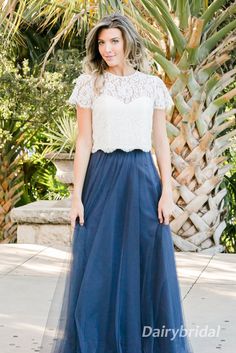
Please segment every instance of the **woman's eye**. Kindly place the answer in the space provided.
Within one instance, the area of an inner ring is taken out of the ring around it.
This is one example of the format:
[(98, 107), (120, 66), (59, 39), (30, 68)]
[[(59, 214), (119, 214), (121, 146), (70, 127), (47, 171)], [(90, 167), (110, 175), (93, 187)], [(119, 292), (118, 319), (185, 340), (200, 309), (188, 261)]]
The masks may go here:
[[(114, 43), (118, 43), (120, 41), (116, 39), (115, 39), (111, 41)], [(98, 45), (105, 44), (102, 42), (98, 42)]]

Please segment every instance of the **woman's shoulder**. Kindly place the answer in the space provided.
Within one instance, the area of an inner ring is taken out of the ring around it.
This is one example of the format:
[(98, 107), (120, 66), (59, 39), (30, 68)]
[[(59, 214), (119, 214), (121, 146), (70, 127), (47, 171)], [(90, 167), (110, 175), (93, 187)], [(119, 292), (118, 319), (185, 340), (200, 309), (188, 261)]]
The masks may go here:
[(139, 74), (140, 78), (146, 81), (150, 84), (156, 86), (156, 85), (160, 85), (164, 83), (162, 79), (158, 76), (152, 73), (143, 72), (139, 71)]
[(93, 86), (92, 81), (93, 77), (89, 74), (84, 72), (80, 73), (78, 77), (74, 80), (74, 87), (71, 95), (69, 98), (68, 103), (73, 105), (77, 105), (78, 104), (82, 107), (89, 108), (92, 106), (93, 92)]
[(158, 75), (151, 73), (146, 73), (145, 75), (152, 81), (155, 83), (160, 83), (164, 81), (158, 76)]
[[(161, 82), (162, 80), (162, 79), (155, 75), (150, 73), (148, 73), (141, 71), (136, 70), (136, 74), (137, 73), (139, 78), (141, 78), (151, 81), (155, 83), (156, 82)], [(76, 81), (83, 82), (87, 82), (92, 81), (97, 77), (96, 75), (92, 73), (83, 72), (79, 74), (79, 75), (76, 79)]]
[(93, 75), (89, 73), (84, 72), (80, 73), (78, 77), (75, 80), (77, 85), (78, 84), (88, 84), (92, 82), (94, 78), (94, 75)]

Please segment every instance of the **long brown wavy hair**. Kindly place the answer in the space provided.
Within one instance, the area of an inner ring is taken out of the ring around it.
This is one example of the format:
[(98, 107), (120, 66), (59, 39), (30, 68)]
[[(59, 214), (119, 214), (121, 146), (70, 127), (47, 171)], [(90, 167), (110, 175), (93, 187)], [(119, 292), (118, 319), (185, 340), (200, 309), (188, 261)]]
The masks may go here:
[(125, 16), (117, 12), (104, 17), (91, 29), (86, 38), (86, 55), (82, 63), (83, 72), (95, 75), (94, 87), (96, 92), (99, 92), (103, 85), (104, 81), (104, 77), (103, 75), (104, 71), (108, 66), (99, 53), (98, 44), (98, 37), (102, 29), (117, 28), (121, 31), (124, 42), (124, 53), (127, 63), (135, 69), (139, 71), (148, 73), (150, 70), (150, 66), (145, 47), (141, 36), (139, 35), (131, 21)]

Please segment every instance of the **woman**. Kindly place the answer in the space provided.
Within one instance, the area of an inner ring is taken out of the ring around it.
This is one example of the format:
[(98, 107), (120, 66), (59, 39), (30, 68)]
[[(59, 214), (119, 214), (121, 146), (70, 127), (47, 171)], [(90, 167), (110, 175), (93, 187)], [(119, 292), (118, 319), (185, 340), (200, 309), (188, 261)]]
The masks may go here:
[[(161, 79), (148, 73), (148, 62), (142, 41), (132, 24), (126, 17), (119, 14), (113, 14), (102, 19), (89, 33), (86, 40), (87, 55), (84, 61), (84, 72), (78, 78), (68, 103), (76, 105), (79, 131), (74, 162), (74, 190), (71, 209), (71, 223), (74, 228), (72, 247), (71, 270), (68, 277), (64, 297), (58, 336), (52, 352), (61, 353), (188, 353), (192, 351), (186, 335), (180, 332), (184, 327), (184, 322), (169, 219), (173, 208), (170, 154), (166, 128), (166, 110), (174, 104), (166, 87)], [(160, 172), (160, 176), (155, 167), (151, 153), (152, 144), (154, 148)]]

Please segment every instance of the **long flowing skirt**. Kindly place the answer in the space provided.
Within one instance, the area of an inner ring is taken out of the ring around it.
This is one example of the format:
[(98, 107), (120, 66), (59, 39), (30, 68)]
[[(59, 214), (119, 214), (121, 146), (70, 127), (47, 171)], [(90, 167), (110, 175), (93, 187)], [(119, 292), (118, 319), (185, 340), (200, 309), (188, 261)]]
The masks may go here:
[(161, 180), (150, 153), (137, 149), (128, 152), (118, 149), (110, 153), (106, 153), (101, 150), (91, 154), (85, 178), (82, 196), (84, 208), (84, 226), (80, 225), (77, 217), (71, 247), (71, 262), (66, 282), (57, 334), (50, 349), (41, 351), (49, 353), (192, 353), (192, 347), (186, 334), (180, 291), (177, 275), (173, 243), (170, 226), (159, 222), (157, 208), (162, 189)]

